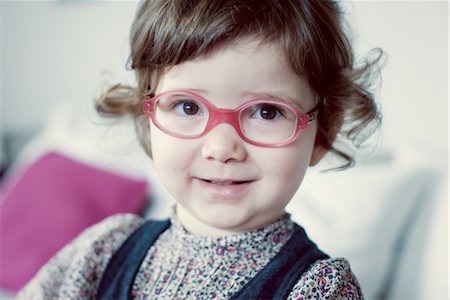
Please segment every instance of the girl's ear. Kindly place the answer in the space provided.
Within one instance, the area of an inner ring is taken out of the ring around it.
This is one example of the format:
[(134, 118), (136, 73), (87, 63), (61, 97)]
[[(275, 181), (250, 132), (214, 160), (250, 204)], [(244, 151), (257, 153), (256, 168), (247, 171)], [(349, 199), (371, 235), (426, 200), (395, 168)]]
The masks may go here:
[[(318, 137), (316, 135), (316, 140), (315, 145), (313, 151), (311, 155), (309, 166), (313, 166), (319, 163), (320, 161), (330, 149), (324, 146), (318, 141)], [(343, 123), (343, 119), (340, 119), (337, 125), (335, 125), (330, 129), (328, 134), (328, 138), (330, 141), (329, 145), (333, 145), (332, 144), (336, 138)], [(326, 137), (321, 137), (324, 138)]]

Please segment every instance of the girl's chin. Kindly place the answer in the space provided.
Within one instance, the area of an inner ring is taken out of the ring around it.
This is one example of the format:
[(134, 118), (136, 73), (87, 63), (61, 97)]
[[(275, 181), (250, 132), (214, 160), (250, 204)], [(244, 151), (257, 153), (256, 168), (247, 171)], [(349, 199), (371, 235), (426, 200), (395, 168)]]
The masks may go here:
[(216, 237), (230, 235), (249, 230), (248, 225), (252, 219), (245, 216), (240, 216), (235, 213), (233, 214), (227, 212), (223, 210), (211, 211), (205, 211), (197, 213), (190, 213), (183, 209), (177, 210), (178, 218), (185, 229), (189, 232), (196, 235)]
[(197, 235), (214, 237), (231, 235), (243, 232), (251, 231), (265, 226), (273, 222), (284, 214), (284, 211), (278, 215), (269, 217), (264, 219), (255, 218), (254, 214), (239, 212), (232, 210), (228, 212), (226, 209), (218, 209), (214, 211), (206, 211), (204, 210), (198, 213), (190, 213), (183, 209), (178, 212), (178, 218), (185, 229), (189, 232)]

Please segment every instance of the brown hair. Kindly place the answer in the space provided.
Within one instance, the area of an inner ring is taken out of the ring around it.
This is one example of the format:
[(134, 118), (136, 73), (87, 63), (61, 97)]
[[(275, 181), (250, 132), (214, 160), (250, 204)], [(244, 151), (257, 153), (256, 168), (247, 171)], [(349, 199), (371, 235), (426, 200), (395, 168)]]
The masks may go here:
[(141, 102), (143, 98), (153, 94), (160, 75), (170, 67), (209, 53), (219, 46), (237, 41), (242, 38), (253, 37), (262, 42), (278, 43), (282, 48), (288, 63), (296, 74), (306, 77), (311, 87), (318, 97), (320, 107), (316, 143), (346, 160), (343, 169), (354, 164), (353, 158), (342, 150), (338, 150), (333, 145), (337, 133), (351, 140), (357, 147), (380, 126), (381, 116), (371, 91), (372, 75), (383, 53), (378, 49), (374, 50), (376, 55), (357, 66), (355, 61), (351, 44), (345, 30), (340, 7), (336, 1), (320, 0), (145, 0), (140, 5), (131, 30), (131, 53), (129, 63), (130, 67), (135, 70), (138, 84), (135, 88), (118, 84), (109, 88), (107, 92), (97, 100), (96, 107), (99, 112), (105, 115), (120, 116), (131, 114), (135, 120), (139, 138), (145, 150), (151, 155), (151, 148), (149, 136), (149, 119), (142, 111)]

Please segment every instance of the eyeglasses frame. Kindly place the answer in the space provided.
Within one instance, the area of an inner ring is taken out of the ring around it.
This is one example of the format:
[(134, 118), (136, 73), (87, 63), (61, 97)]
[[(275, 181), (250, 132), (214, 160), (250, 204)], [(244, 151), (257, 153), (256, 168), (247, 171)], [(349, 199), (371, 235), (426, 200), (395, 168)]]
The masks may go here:
[[(307, 128), (310, 123), (317, 119), (319, 107), (319, 104), (309, 111), (305, 113), (301, 112), (295, 105), (284, 100), (280, 100), (271, 98), (264, 98), (251, 100), (242, 104), (235, 109), (225, 109), (217, 107), (206, 99), (199, 95), (189, 91), (179, 90), (173, 90), (158, 94), (152, 97), (148, 97), (142, 100), (142, 104), (143, 112), (149, 116), (156, 127), (165, 133), (171, 136), (183, 139), (194, 139), (199, 138), (205, 135), (215, 127), (220, 124), (225, 123), (231, 125), (236, 131), (242, 140), (250, 144), (261, 147), (282, 147), (291, 143), (297, 138), (301, 131)], [(246, 137), (241, 129), (240, 114), (244, 109), (252, 105), (262, 101), (269, 104), (281, 105), (292, 109), (297, 115), (297, 123), (295, 132), (287, 139), (282, 142), (273, 144), (268, 144), (256, 142)], [(185, 95), (204, 104), (210, 114), (205, 129), (200, 133), (195, 135), (189, 136), (175, 133), (164, 128), (157, 120), (155, 116), (155, 107), (159, 98), (168, 94), (174, 94)]]

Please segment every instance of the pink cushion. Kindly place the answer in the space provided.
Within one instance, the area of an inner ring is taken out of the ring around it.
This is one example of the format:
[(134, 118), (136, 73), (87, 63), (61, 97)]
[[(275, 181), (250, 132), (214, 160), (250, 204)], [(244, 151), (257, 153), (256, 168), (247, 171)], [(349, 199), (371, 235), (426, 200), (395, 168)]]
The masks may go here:
[(2, 288), (17, 291), (27, 283), (44, 263), (61, 248), (84, 229), (113, 214), (124, 212), (135, 213), (141, 213), (146, 203), (147, 181), (133, 179), (83, 164), (56, 153), (49, 153), (39, 159), (21, 174), (9, 177), (0, 195), (0, 232), (1, 236), (0, 251), (0, 284)]

